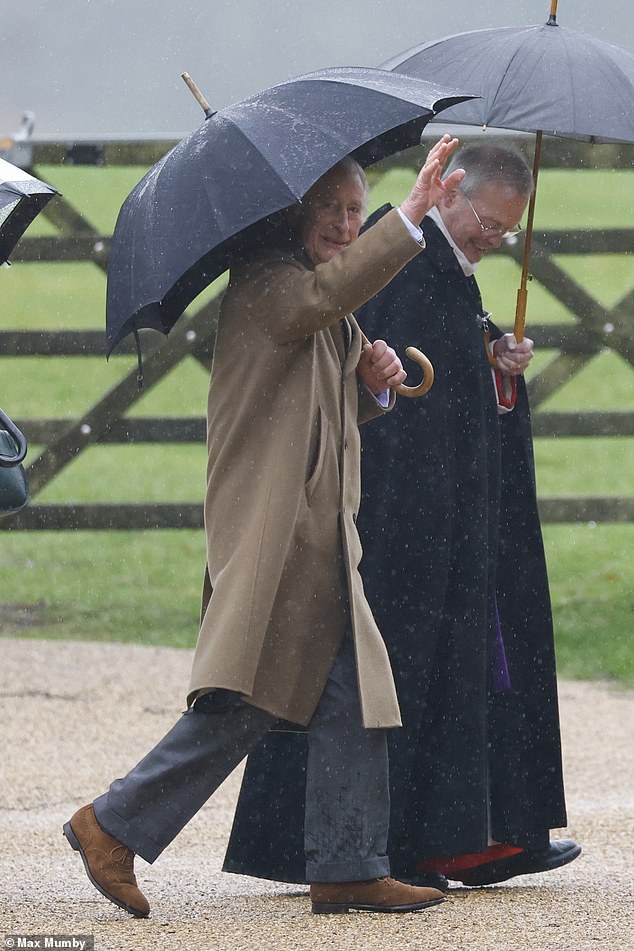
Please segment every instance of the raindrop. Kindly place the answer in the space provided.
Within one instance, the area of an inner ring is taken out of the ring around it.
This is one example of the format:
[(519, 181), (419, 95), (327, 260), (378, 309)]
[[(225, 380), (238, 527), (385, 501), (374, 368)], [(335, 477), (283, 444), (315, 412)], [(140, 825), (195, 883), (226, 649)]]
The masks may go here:
[(91, 434), (92, 430), (92, 427), (88, 424), (85, 423), (80, 426), (80, 430), (81, 434), (86, 436)]

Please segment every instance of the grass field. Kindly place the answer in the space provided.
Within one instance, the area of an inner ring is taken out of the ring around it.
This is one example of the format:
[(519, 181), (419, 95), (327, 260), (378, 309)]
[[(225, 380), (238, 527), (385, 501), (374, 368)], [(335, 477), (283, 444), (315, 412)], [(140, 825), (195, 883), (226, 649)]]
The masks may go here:
[[(7, 636), (107, 639), (191, 646), (195, 639), (204, 547), (201, 532), (158, 531), (154, 532), (0, 533), (0, 631)], [(568, 676), (609, 679), (634, 686), (634, 525), (545, 525), (544, 532), (551, 581), (560, 672)], [(37, 498), (42, 502), (87, 501), (197, 501), (204, 495), (204, 447), (125, 446), (89, 449)], [(104, 328), (105, 276), (91, 264), (18, 264), (1, 272), (2, 328), (55, 329)], [(111, 388), (134, 363), (131, 358), (0, 358), (0, 404), (14, 416), (74, 417)], [(634, 439), (618, 439), (538, 439), (535, 446), (540, 495), (634, 495)], [(535, 227), (629, 227), (634, 199), (634, 176), (627, 172), (544, 172), (541, 177)], [(39, 169), (42, 175), (58, 187), (101, 232), (111, 232), (120, 203), (144, 170), (140, 169), (54, 168)], [(542, 407), (551, 410), (634, 410), (634, 377), (630, 365), (612, 353), (604, 352)], [(134, 415), (199, 415), (205, 411), (207, 375), (195, 361), (188, 360), (134, 406)], [(634, 287), (631, 255), (561, 258), (559, 264), (609, 310)], [(493, 257), (483, 263), (478, 275), (486, 303), (500, 325), (510, 329), (519, 273), (512, 261)], [(562, 305), (538, 286), (530, 286), (528, 322), (558, 323), (575, 320)], [(392, 171), (372, 193), (372, 207), (402, 198), (412, 177), (409, 172)], [(42, 218), (31, 228), (30, 235), (55, 232)], [(532, 374), (555, 356), (546, 351), (535, 358)], [(39, 447), (31, 445), (29, 458), (35, 458)]]

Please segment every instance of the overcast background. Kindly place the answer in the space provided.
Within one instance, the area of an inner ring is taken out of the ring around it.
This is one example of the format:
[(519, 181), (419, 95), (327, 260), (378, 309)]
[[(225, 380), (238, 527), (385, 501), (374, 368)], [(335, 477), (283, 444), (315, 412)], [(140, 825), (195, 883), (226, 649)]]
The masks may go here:
[[(545, 23), (548, 17), (550, 0), (382, 0), (0, 0), (3, 48), (0, 64), (0, 139), (15, 132), (26, 109), (36, 114), (35, 137), (181, 137), (198, 124), (203, 115), (179, 76), (188, 70), (215, 110), (296, 74), (332, 65), (376, 65), (402, 49), (444, 35), (488, 27)], [(629, 0), (559, 0), (558, 23), (626, 47), (634, 48), (634, 4)]]

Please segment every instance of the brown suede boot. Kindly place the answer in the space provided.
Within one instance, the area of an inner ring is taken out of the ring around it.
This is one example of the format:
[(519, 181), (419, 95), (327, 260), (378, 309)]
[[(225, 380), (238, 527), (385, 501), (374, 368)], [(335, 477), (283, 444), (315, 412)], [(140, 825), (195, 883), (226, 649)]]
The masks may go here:
[(346, 913), (352, 910), (380, 912), (409, 912), (429, 907), (445, 901), (445, 895), (435, 888), (411, 886), (388, 877), (367, 881), (336, 883), (314, 883), (309, 887), (313, 914), (335, 914)]
[(88, 878), (101, 894), (118, 906), (136, 917), (145, 918), (149, 916), (150, 910), (149, 904), (137, 885), (133, 869), (134, 853), (124, 845), (101, 829), (97, 822), (92, 803), (79, 809), (63, 827), (63, 833), (72, 848), (80, 853)]

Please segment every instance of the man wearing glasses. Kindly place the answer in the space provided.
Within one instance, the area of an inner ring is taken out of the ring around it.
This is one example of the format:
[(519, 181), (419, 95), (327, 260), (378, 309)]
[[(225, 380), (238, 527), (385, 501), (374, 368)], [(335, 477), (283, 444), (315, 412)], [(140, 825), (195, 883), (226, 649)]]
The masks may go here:
[[(522, 374), (533, 355), (532, 341), (499, 332), (484, 309), (474, 272), (481, 258), (517, 232), (533, 186), (531, 171), (518, 153), (494, 146), (476, 145), (461, 149), (448, 168), (464, 167), (466, 174), (459, 187), (447, 191), (421, 224), (427, 248), (358, 314), (361, 326), (371, 339), (387, 334), (398, 353), (412, 344), (427, 353), (435, 368), (435, 384), (423, 399), (401, 400), (394, 413), (369, 427), (362, 440), (363, 501), (358, 521), (364, 552), (361, 568), (366, 593), (391, 655), (404, 727), (389, 732), (391, 811), (389, 850), (392, 867), (400, 879), (447, 888), (448, 878), (474, 887), (563, 866), (581, 851), (571, 839), (550, 840), (550, 830), (566, 826), (550, 598), (536, 500), (529, 410)], [(304, 737), (297, 734), (276, 734), (249, 759), (225, 869), (289, 881), (301, 881)], [(267, 788), (283, 789), (275, 816), (261, 794)], [(386, 213), (380, 208), (369, 224)]]
[[(402, 401), (394, 419), (363, 440), (363, 502), (359, 522), (364, 544), (363, 576), (367, 594), (390, 650), (405, 727), (390, 734), (392, 811), (390, 853), (394, 868), (416, 881), (437, 873), (469, 885), (493, 884), (521, 874), (547, 871), (572, 861), (581, 851), (572, 840), (550, 840), (550, 830), (566, 826), (550, 597), (536, 499), (529, 409), (522, 375), (533, 355), (533, 342), (498, 330), (483, 306), (474, 271), (483, 257), (517, 232), (533, 186), (531, 171), (520, 154), (494, 145), (470, 145), (454, 158), (466, 172), (465, 177), (422, 222), (427, 251), (405, 268), (396, 281), (363, 309), (359, 321), (370, 336), (387, 326), (398, 353), (411, 343), (426, 352), (436, 370), (435, 384), (425, 399)], [(512, 325), (512, 312), (500, 319)]]

